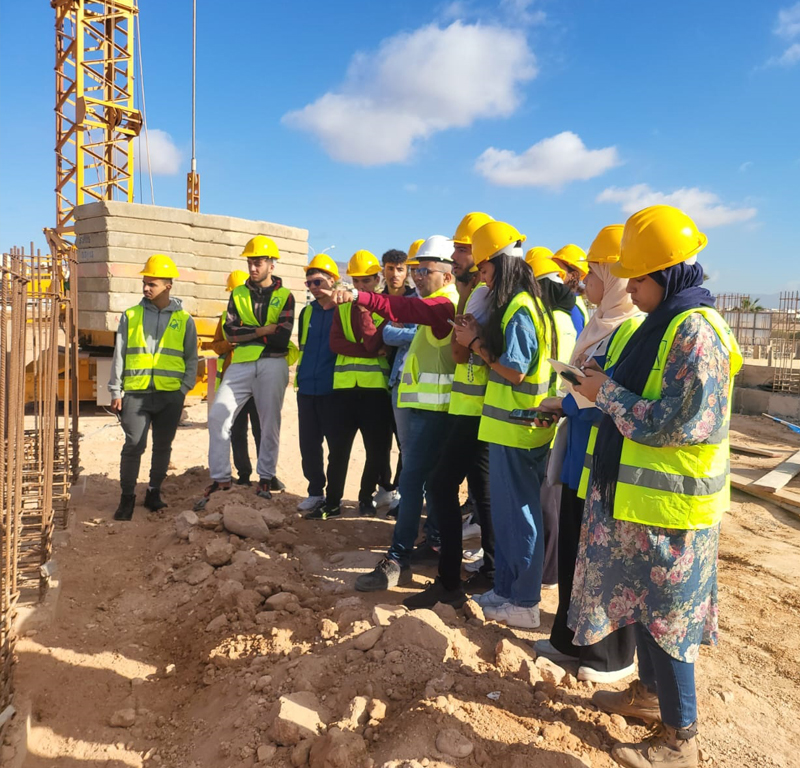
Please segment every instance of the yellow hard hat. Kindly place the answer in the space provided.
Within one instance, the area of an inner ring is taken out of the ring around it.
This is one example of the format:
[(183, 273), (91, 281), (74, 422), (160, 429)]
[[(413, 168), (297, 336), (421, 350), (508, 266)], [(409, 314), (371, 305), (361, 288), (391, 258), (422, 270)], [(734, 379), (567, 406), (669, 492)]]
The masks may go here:
[(160, 278), (165, 279), (176, 279), (180, 276), (178, 270), (173, 260), (168, 256), (161, 254), (155, 254), (149, 257), (143, 269), (140, 274), (146, 277)]
[(415, 240), (410, 246), (408, 250), (408, 256), (406, 264), (410, 267), (411, 266), (417, 266), (419, 263), (419, 261), (415, 259), (417, 253), (420, 247), (425, 241), (422, 237), (421, 239)]
[(553, 258), (558, 261), (559, 260), (576, 269), (581, 273), (581, 277), (584, 278), (588, 275), (588, 263), (586, 253), (578, 246), (574, 244), (567, 244), (553, 254)]
[(226, 290), (227, 292), (231, 292), (236, 288), (244, 284), (250, 275), (246, 272), (241, 270), (235, 270), (230, 273), (227, 279)]
[(348, 264), (347, 275), (353, 277), (364, 277), (374, 275), (381, 271), (380, 262), (374, 254), (366, 250), (358, 250), (351, 258)]
[(526, 237), (510, 224), (492, 220), (479, 227), (472, 235), (472, 253), (474, 264), (477, 265), (493, 257), (518, 242), (524, 242)]
[(525, 260), (532, 270), (536, 279), (551, 274), (557, 274), (562, 280), (565, 276), (565, 272), (552, 258), (552, 251), (545, 247), (533, 247), (526, 253)]
[(320, 253), (315, 256), (305, 268), (305, 272), (309, 272), (311, 270), (318, 270), (330, 274), (338, 280), (340, 277), (338, 266), (336, 263), (331, 257), (324, 253)]
[(241, 256), (248, 258), (261, 258), (280, 259), (280, 254), (277, 246), (271, 238), (263, 235), (257, 235), (249, 240), (245, 246)]
[(489, 222), (494, 220), (493, 217), (481, 212), (472, 212), (464, 216), (457, 228), (453, 240), (455, 244), (469, 245), (472, 244), (472, 238), (474, 234), (480, 227)]
[(611, 267), (612, 275), (623, 278), (637, 278), (686, 261), (701, 251), (707, 244), (707, 236), (699, 231), (694, 221), (684, 212), (671, 206), (655, 205), (646, 208), (632, 215), (625, 224), (622, 237), (619, 261)]
[(601, 263), (605, 264), (614, 263), (619, 262), (620, 246), (623, 233), (624, 225), (620, 224), (613, 224), (602, 228), (592, 243), (587, 253), (587, 259), (589, 263)]

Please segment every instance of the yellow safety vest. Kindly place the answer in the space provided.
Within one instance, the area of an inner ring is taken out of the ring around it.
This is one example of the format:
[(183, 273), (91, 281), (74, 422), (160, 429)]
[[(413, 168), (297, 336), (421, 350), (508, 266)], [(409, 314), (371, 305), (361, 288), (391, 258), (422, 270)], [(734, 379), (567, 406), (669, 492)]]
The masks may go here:
[(584, 322), (584, 327), (589, 321), (589, 315), (587, 307), (584, 300), (582, 296), (578, 295), (576, 297), (576, 305), (580, 312), (583, 318)]
[[(333, 386), (334, 390), (358, 388), (381, 389), (388, 390), (389, 365), (387, 358), (383, 356), (372, 358), (348, 356), (339, 354), (336, 360), (334, 369)], [(351, 313), (354, 308), (353, 304), (340, 304), (338, 309), (345, 337), (350, 342), (362, 342), (364, 339), (356, 339), (352, 328)], [(376, 329), (384, 322), (384, 318), (373, 313), (372, 316)]]
[[(252, 297), (249, 289), (246, 284), (233, 289), (232, 297), (242, 323), (246, 326), (257, 327), (261, 325), (254, 314)], [(231, 364), (236, 364), (256, 361), (260, 358), (264, 349), (264, 342), (260, 339), (242, 344), (237, 344), (234, 348)], [(277, 324), (281, 313), (291, 293), (288, 288), (281, 287), (274, 290), (269, 305), (265, 325)], [(296, 361), (298, 353), (296, 346), (290, 340), (287, 352), (287, 362), (290, 366)]]
[[(407, 354), (398, 388), (398, 407), (444, 412), (448, 410), (455, 369), (450, 343), (451, 333), (439, 340), (433, 335), (430, 326), (419, 325), (410, 346)], [(456, 306), (458, 302), (458, 293), (454, 285), (449, 284), (426, 298), (446, 297)]]
[(123, 379), (123, 390), (128, 392), (146, 390), (150, 385), (151, 378), (157, 391), (179, 391), (186, 370), (184, 356), (184, 342), (186, 326), (190, 316), (185, 310), (179, 310), (173, 313), (153, 355), (147, 351), (143, 326), (144, 308), (141, 304), (125, 311), (128, 323), (127, 347), (124, 364)]
[[(215, 381), (214, 390), (217, 391), (221, 383), (223, 376), (223, 369), (225, 360), (228, 355), (220, 355), (218, 357)], [(220, 318), (220, 329), (224, 340), (227, 339), (224, 329), (224, 325), (226, 318), (226, 313), (223, 313)]]
[(553, 316), (558, 344), (558, 352), (557, 359), (563, 363), (569, 363), (577, 340), (578, 335), (569, 313), (560, 309), (553, 310)]
[[(532, 373), (527, 374), (520, 384), (514, 385), (494, 371), (490, 371), (479, 430), (479, 439), (486, 442), (517, 448), (529, 449), (546, 445), (552, 440), (556, 429), (555, 425), (548, 428), (532, 426), (511, 420), (510, 415), (514, 409), (534, 409), (547, 396), (556, 396), (556, 379), (553, 369), (547, 361), (550, 356), (551, 344), (551, 326), (540, 300), (525, 292), (519, 292), (511, 301), (503, 316), (501, 327), (504, 335), (507, 324), (516, 313), (521, 311), (529, 313), (535, 327), (538, 344), (538, 352), (536, 365)], [(542, 312), (544, 323), (540, 320), (536, 310), (537, 305)]]
[[(669, 325), (661, 342), (658, 355), (643, 391), (643, 399), (661, 400), (664, 368), (678, 328), (690, 314), (699, 313), (711, 324), (730, 356), (729, 406), (725, 421), (721, 428), (705, 442), (693, 445), (657, 447), (644, 445), (628, 439), (623, 441), (613, 514), (618, 519), (652, 526), (679, 529), (701, 529), (716, 525), (730, 506), (730, 491), (729, 428), (734, 378), (742, 364), (742, 356), (734, 336), (724, 319), (713, 309), (704, 307), (686, 311), (676, 316)], [(591, 456), (595, 446), (597, 430), (593, 428), (587, 452)]]
[[(480, 417), (482, 411), (485, 391), (489, 376), (489, 370), (484, 360), (477, 354), (470, 352), (469, 362), (456, 364), (453, 380), (448, 410), (450, 414)], [(486, 286), (481, 282), (473, 288), (468, 299), (467, 303), (477, 289)]]

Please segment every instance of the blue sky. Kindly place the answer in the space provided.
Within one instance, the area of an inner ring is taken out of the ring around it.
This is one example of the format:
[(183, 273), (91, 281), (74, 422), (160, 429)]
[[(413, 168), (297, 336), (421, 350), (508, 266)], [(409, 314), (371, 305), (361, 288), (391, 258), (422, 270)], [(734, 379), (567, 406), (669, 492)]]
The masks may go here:
[[(417, 0), (269, 3), (239, 0), (234, 9), (198, 0), (198, 166), (202, 180), (201, 211), (307, 227), (314, 249), (335, 245), (334, 256), (341, 262), (360, 247), (379, 253), (435, 233), (451, 235), (464, 212), (481, 209), (527, 233), (527, 244), (557, 248), (569, 241), (587, 247), (601, 226), (623, 220), (638, 207), (663, 200), (684, 207), (710, 236), (702, 259), (717, 291), (767, 293), (800, 288), (798, 192), (800, 185), (800, 2), (604, 3), (597, 0), (509, 0), (434, 4)], [(4, 3), (0, 24), (0, 247), (42, 240), (41, 229), (54, 221), (53, 12), (46, 2)], [(157, 204), (184, 208), (190, 145), (191, 1), (139, 0), (148, 120)], [(150, 202), (149, 183), (145, 178), (143, 202)]]

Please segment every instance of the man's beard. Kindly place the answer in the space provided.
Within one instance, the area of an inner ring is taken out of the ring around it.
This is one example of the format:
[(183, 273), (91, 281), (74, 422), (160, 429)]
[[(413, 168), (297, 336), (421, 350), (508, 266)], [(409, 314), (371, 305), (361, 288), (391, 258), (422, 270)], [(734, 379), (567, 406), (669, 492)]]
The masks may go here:
[(468, 270), (460, 274), (456, 275), (456, 281), (463, 284), (467, 284), (471, 282), (473, 278), (475, 273), (472, 273)]

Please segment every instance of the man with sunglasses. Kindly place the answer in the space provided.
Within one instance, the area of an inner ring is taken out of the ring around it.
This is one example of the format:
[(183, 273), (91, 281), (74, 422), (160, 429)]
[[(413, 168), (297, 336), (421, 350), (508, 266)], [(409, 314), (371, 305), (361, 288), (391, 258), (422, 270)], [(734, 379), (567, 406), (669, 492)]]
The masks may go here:
[[(295, 388), (297, 392), (299, 442), (303, 474), (308, 482), (308, 497), (298, 504), (297, 509), (307, 513), (309, 519), (324, 519), (326, 504), (329, 509), (338, 508), (340, 499), (325, 498), (326, 476), (323, 459), (323, 443), (334, 425), (333, 381), (336, 353), (331, 350), (329, 342), (336, 306), (324, 291), (330, 291), (339, 279), (338, 265), (326, 254), (320, 253), (305, 267), (306, 285), (314, 300), (301, 310), (298, 322), (300, 353), (295, 376)], [(330, 439), (327, 477), (331, 478)]]
[(260, 235), (251, 239), (245, 246), (241, 256), (247, 259), (248, 281), (232, 291), (223, 327), (226, 337), (233, 345), (232, 357), (216, 395), (208, 417), (209, 441), (209, 469), (212, 482), (205, 490), (204, 497), (195, 507), (202, 508), (210, 495), (219, 490), (228, 490), (231, 485), (231, 428), (235, 418), (251, 397), (255, 400), (261, 424), (261, 436), (257, 466), (259, 482), (255, 493), (264, 498), (271, 499), (271, 485), (276, 473), (280, 439), (281, 411), (289, 376), (287, 357), (296, 349), (291, 342), (295, 301), (289, 289), (284, 287), (280, 278), (273, 274), (280, 253), (272, 238)]

